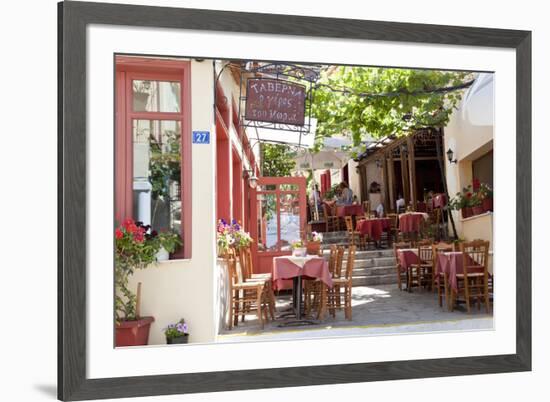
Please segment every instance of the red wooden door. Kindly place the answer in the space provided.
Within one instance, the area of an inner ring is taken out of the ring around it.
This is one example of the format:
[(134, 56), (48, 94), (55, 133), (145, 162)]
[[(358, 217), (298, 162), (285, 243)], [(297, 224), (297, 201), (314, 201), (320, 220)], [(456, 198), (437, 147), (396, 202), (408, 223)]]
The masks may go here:
[[(306, 179), (302, 177), (259, 177), (257, 188), (250, 191), (250, 232), (254, 241), (252, 247), (255, 271), (261, 273), (267, 273), (272, 271), (273, 257), (291, 254), (291, 244), (294, 240), (301, 239), (305, 240), (306, 218)], [(284, 288), (291, 288), (293, 283), (289, 280)]]

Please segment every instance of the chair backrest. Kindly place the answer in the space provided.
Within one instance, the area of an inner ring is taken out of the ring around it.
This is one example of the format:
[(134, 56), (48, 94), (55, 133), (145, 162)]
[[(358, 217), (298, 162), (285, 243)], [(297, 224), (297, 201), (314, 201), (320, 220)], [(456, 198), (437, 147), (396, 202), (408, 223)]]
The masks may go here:
[(420, 244), (419, 242), (418, 248), (418, 252), (417, 254), (420, 260), (420, 262), (429, 263), (431, 264), (433, 261), (433, 251), (432, 244), (431, 242), (428, 244)]
[(341, 278), (342, 271), (343, 259), (345, 248), (342, 246), (338, 246), (337, 249), (336, 259), (335, 263), (334, 276), (339, 278), (340, 276)]
[(486, 278), (488, 274), (488, 263), (489, 241), (477, 239), (470, 242), (466, 242), (460, 243), (460, 250), (463, 254), (463, 272), (466, 276), (470, 268), (478, 268), (482, 267)]
[(453, 244), (445, 243), (438, 243), (432, 245), (432, 265), (435, 269), (435, 267), (437, 263), (437, 258), (438, 254), (446, 252), (451, 252), (455, 250), (454, 246)]
[(412, 244), (409, 242), (395, 242), (393, 245), (394, 253), (396, 261), (396, 264), (399, 265), (400, 263), (398, 256), (397, 250), (401, 249), (405, 249), (412, 248)]
[(353, 220), (351, 216), (345, 216), (344, 218), (346, 226), (346, 229), (348, 233), (353, 233), (354, 230), (353, 225)]
[(371, 215), (370, 214), (370, 202), (368, 201), (363, 201), (363, 206), (364, 214), (367, 216)]
[(331, 217), (335, 216), (335, 212), (336, 208), (335, 209), (336, 204), (332, 205), (326, 202), (324, 202), (323, 205), (323, 210), (326, 217)]
[(389, 219), (390, 219), (390, 228), (392, 229), (396, 229), (398, 226), (398, 214), (394, 213), (389, 213), (385, 216)]
[(328, 265), (329, 271), (332, 277), (336, 276), (335, 275), (335, 273), (337, 254), (338, 250), (336, 245), (331, 245), (330, 248), (329, 261)]
[(347, 261), (346, 263), (345, 278), (351, 281), (354, 267), (355, 257), (356, 251), (356, 247), (355, 245), (351, 245), (348, 249)]
[(237, 269), (236, 258), (235, 260), (234, 256), (229, 255), (225, 260), (227, 264), (229, 275), (229, 282), (230, 290), (232, 290), (232, 287), (240, 283), (239, 277)]

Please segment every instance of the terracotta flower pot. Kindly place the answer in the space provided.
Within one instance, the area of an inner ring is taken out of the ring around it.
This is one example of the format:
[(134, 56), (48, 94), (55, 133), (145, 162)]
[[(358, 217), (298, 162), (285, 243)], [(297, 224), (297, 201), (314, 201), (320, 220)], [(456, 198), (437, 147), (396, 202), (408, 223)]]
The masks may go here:
[(464, 219), (468, 218), (472, 216), (473, 212), (471, 207), (465, 207), (461, 209), (462, 217)]
[(116, 347), (127, 346), (140, 346), (147, 345), (151, 323), (155, 321), (153, 317), (142, 317), (141, 319), (133, 321), (123, 321), (116, 325)]
[(491, 198), (484, 198), (482, 202), (482, 206), (485, 212), (489, 211), (493, 211), (493, 199)]
[(484, 213), (485, 212), (483, 207), (482, 205), (478, 205), (473, 207), (472, 208), (473, 215), (479, 215)]
[(176, 337), (168, 338), (166, 338), (167, 342), (167, 344), (188, 344), (189, 334), (184, 334), (186, 335)]
[(321, 243), (318, 241), (311, 241), (306, 244), (307, 254), (314, 255), (318, 255), (320, 252)]

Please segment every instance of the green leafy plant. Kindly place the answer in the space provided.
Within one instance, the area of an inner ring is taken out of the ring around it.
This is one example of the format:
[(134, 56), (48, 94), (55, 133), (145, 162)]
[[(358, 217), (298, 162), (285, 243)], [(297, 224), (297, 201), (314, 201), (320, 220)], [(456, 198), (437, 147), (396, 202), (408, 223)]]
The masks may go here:
[(322, 137), (329, 137), (336, 133), (348, 133), (356, 146), (368, 136), (378, 138), (392, 134), (398, 134), (428, 127), (443, 127), (448, 123), (451, 113), (457, 106), (462, 96), (462, 90), (444, 91), (433, 91), (440, 88), (460, 87), (474, 78), (468, 73), (448, 71), (340, 66), (323, 72), (315, 92), (315, 97), (312, 106), (313, 115), (317, 118), (317, 147), (321, 144)]
[(291, 173), (295, 166), (294, 158), (295, 154), (288, 145), (263, 143), (261, 145), (261, 165), (262, 175), (268, 177), (286, 177), (291, 175)]
[(304, 248), (305, 246), (303, 240), (299, 239), (300, 240), (296, 240), (292, 241), (291, 246), (291, 247), (293, 250), (299, 248)]
[(143, 269), (156, 261), (156, 255), (162, 246), (168, 251), (172, 253), (181, 242), (178, 235), (170, 232), (164, 232), (160, 235), (148, 225), (144, 225), (131, 219), (127, 219), (115, 229), (115, 285), (116, 289), (115, 304), (115, 317), (117, 322), (123, 320), (132, 321), (140, 318), (136, 315), (136, 296), (128, 287), (129, 278), (133, 275), (136, 269)]

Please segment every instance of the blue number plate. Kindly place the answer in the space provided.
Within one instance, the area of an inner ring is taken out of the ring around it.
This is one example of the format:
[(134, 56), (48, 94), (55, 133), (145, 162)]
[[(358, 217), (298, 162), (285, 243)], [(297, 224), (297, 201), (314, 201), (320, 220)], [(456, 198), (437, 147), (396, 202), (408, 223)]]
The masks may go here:
[(195, 144), (209, 144), (210, 142), (210, 132), (208, 131), (193, 131), (193, 138), (192, 142)]

